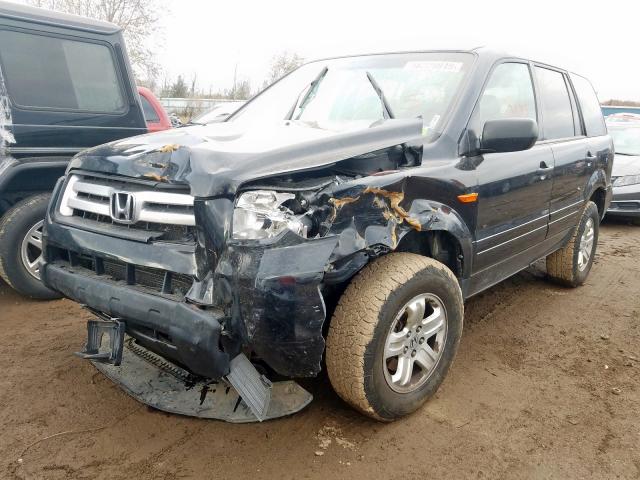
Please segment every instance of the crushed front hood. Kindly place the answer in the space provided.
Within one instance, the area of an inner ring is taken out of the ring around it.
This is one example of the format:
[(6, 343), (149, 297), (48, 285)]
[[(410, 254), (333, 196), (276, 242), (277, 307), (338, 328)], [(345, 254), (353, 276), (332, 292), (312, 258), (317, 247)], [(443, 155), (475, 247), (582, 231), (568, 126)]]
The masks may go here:
[(421, 143), (422, 120), (417, 118), (405, 120), (395, 119), (380, 121), (366, 128), (344, 132), (335, 132), (296, 122), (286, 122), (266, 128), (241, 131), (231, 122), (189, 127), (128, 138), (83, 151), (70, 162), (69, 170), (78, 169), (141, 178), (146, 178), (165, 183), (188, 184), (195, 197), (211, 197), (234, 194), (239, 187), (246, 182), (284, 173), (326, 167), (345, 159), (405, 143), (416, 145)]

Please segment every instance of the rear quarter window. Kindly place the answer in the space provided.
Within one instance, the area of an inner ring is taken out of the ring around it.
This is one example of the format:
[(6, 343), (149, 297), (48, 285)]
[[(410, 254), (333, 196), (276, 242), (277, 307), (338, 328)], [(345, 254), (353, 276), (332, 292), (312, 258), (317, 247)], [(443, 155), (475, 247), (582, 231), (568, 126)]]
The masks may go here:
[(605, 135), (607, 132), (598, 98), (590, 82), (581, 76), (572, 73), (570, 76), (579, 102), (586, 129), (587, 136), (598, 136)]
[(119, 113), (124, 111), (126, 106), (111, 49), (104, 45), (51, 36), (7, 30), (0, 30), (0, 58), (8, 92), (12, 102), (19, 107), (39, 109), (70, 110), (111, 113)]
[(140, 94), (140, 98), (144, 114), (145, 120), (147, 122), (158, 123), (160, 119), (156, 111), (151, 104), (147, 98)]

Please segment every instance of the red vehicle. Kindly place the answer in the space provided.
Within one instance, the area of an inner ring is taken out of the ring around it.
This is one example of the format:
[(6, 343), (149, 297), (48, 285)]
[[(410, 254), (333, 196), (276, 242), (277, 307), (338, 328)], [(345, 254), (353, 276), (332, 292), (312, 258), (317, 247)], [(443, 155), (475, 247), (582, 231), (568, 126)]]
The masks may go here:
[(171, 123), (168, 115), (159, 101), (153, 93), (148, 88), (139, 86), (137, 87), (143, 109), (145, 119), (149, 132), (155, 132), (170, 129), (171, 127)]

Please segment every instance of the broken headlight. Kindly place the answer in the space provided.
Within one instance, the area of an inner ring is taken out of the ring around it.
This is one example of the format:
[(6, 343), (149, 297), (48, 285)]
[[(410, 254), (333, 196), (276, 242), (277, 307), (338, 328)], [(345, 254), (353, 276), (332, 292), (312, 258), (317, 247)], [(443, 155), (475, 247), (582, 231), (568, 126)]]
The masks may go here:
[(267, 239), (275, 237), (287, 229), (303, 237), (307, 237), (310, 221), (306, 214), (295, 214), (288, 205), (296, 202), (296, 195), (292, 193), (285, 193), (266, 190), (256, 190), (243, 193), (237, 200), (233, 216), (233, 238), (251, 240)]

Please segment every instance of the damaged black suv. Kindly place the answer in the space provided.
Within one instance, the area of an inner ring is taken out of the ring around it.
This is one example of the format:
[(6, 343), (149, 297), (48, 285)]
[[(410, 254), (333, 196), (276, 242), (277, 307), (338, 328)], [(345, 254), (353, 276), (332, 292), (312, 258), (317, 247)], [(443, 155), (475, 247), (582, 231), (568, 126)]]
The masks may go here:
[[(416, 410), (438, 388), (451, 364), (462, 333), (464, 300), (546, 257), (549, 276), (571, 287), (583, 284), (594, 259), (600, 221), (611, 199), (612, 148), (594, 92), (586, 79), (561, 69), (481, 49), (477, 50), (385, 54), (338, 58), (308, 63), (262, 92), (225, 122), (135, 137), (89, 149), (77, 155), (56, 187), (46, 220), (43, 279), (47, 286), (87, 306), (103, 319), (90, 325), (85, 358), (126, 367), (122, 343), (160, 358), (196, 378), (242, 385), (256, 366), (268, 376), (311, 377), (320, 373), (324, 358), (332, 387), (353, 407), (378, 420), (392, 420)], [(95, 338), (108, 330), (112, 343), (104, 352)], [(239, 387), (244, 400), (251, 394)]]

